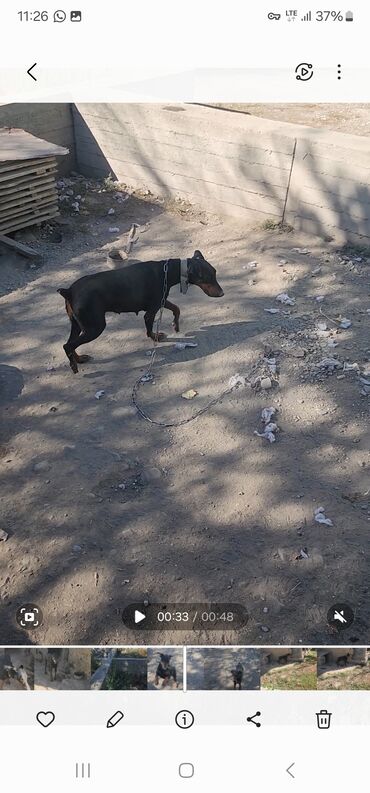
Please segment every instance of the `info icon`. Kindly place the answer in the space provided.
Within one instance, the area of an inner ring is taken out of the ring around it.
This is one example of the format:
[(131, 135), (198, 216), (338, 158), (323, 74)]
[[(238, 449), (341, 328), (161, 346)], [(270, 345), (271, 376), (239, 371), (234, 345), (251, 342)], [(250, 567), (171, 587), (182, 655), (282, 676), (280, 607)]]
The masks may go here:
[(339, 631), (346, 630), (353, 623), (354, 619), (354, 613), (352, 609), (348, 604), (342, 603), (336, 603), (328, 610), (327, 615), (327, 620), (329, 625)]
[(27, 630), (32, 630), (38, 628), (42, 623), (43, 619), (43, 615), (40, 607), (32, 603), (28, 603), (23, 605), (17, 610), (16, 615), (16, 619), (19, 626)]

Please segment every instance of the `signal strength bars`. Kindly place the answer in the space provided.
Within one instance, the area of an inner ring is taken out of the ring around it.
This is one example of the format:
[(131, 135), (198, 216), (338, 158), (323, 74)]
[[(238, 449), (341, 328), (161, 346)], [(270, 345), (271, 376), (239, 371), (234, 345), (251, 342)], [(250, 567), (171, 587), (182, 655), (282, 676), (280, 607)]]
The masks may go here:
[(313, 12), (309, 11), (302, 17), (301, 21), (312, 21), (312, 13)]

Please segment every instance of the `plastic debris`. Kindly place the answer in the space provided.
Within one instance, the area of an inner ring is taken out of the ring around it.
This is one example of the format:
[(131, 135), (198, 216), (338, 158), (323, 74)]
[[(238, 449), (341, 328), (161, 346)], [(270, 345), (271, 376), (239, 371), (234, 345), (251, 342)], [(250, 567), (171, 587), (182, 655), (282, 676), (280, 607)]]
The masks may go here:
[(338, 368), (342, 368), (342, 366), (341, 362), (334, 358), (332, 358), (326, 357), (328, 358), (324, 358), (318, 363), (316, 365), (317, 368), (328, 369), (329, 371), (333, 371)]
[(326, 517), (324, 507), (319, 507), (314, 510), (315, 521), (321, 524), (324, 524), (328, 526), (333, 526), (333, 521), (332, 523), (331, 519)]
[(231, 388), (240, 387), (238, 386), (245, 387), (246, 385), (246, 381), (245, 377), (244, 377), (238, 373), (234, 374), (236, 375), (231, 376), (228, 383), (228, 387)]
[(187, 348), (194, 348), (198, 346), (197, 343), (193, 342), (177, 342), (176, 344), (175, 342), (174, 348), (178, 350), (183, 350)]
[(288, 264), (288, 261), (284, 259), (280, 259), (282, 260), (279, 260), (278, 265), (280, 267)]
[(266, 362), (268, 367), (271, 374), (275, 374), (277, 370), (277, 362), (275, 357), (269, 357), (271, 358), (264, 357), (264, 361)]
[(343, 371), (359, 371), (359, 364), (355, 362), (356, 363), (351, 364), (347, 362), (344, 362), (343, 369)]
[(317, 267), (316, 268), (312, 270), (311, 275), (312, 276), (314, 276), (320, 273), (321, 271), (321, 267), (319, 266)]
[(149, 373), (145, 373), (140, 379), (140, 382), (144, 383), (153, 381), (153, 375)]
[(119, 232), (119, 228), (117, 227), (109, 227), (109, 233), (117, 233)]
[(271, 443), (274, 443), (276, 440), (275, 434), (278, 430), (278, 425), (270, 420), (276, 414), (276, 408), (272, 407), (268, 407), (263, 409), (261, 413), (261, 419), (264, 426), (262, 433), (255, 429), (254, 434), (267, 440)]
[(73, 201), (71, 205), (73, 210), (77, 213), (80, 211), (79, 201)]
[(310, 253), (310, 252), (307, 248), (303, 248), (295, 247), (297, 248), (293, 248), (292, 251), (298, 253), (302, 255), (306, 255)]
[(316, 302), (323, 302), (325, 300), (325, 296), (324, 295), (320, 295), (315, 298)]
[(198, 392), (197, 391), (193, 389), (189, 389), (189, 390), (181, 394), (182, 398), (189, 400), (190, 400), (197, 396), (198, 394)]
[(343, 329), (347, 329), (351, 327), (352, 323), (349, 319), (345, 318), (344, 318), (342, 319), (341, 319), (339, 327)]
[(272, 381), (270, 377), (265, 377), (260, 379), (260, 385), (261, 389), (266, 390), (268, 390), (272, 388)]
[(277, 314), (280, 313), (280, 309), (274, 308), (266, 308), (263, 310), (267, 313), (273, 314)]
[(104, 396), (105, 392), (104, 390), (100, 390), (95, 393), (95, 397), (98, 401), (99, 400)]
[(115, 209), (113, 208), (111, 208), (109, 209), (107, 214), (110, 215), (110, 216), (115, 214)]
[(276, 296), (276, 301), (281, 303), (285, 305), (294, 306), (295, 304), (295, 299), (290, 297), (287, 293), (281, 293)]
[(256, 269), (258, 262), (256, 261), (252, 261), (242, 266), (242, 268), (243, 270)]
[(266, 424), (270, 423), (271, 419), (275, 414), (276, 412), (276, 408), (274, 407), (267, 407), (269, 408), (265, 408), (262, 410), (261, 417), (262, 421)]
[(308, 550), (306, 546), (305, 548), (301, 548), (299, 553), (296, 558), (296, 560), (304, 560), (309, 558)]
[(7, 541), (9, 536), (7, 532), (1, 529), (0, 530), (0, 541), (4, 541), (5, 542)]
[(325, 322), (319, 322), (317, 325), (317, 329), (323, 332), (327, 330), (327, 323)]
[(338, 346), (338, 344), (334, 339), (330, 338), (327, 340), (327, 344), (329, 348), (334, 348)]

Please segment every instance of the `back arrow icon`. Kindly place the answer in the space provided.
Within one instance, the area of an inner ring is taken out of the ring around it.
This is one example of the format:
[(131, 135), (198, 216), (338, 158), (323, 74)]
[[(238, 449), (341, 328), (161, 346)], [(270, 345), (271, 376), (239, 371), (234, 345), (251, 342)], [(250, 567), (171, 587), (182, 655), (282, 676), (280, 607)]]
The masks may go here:
[(293, 773), (291, 773), (291, 772), (290, 768), (291, 770), (295, 764), (295, 762), (293, 762), (286, 770), (287, 773), (294, 779), (295, 777)]
[(37, 62), (36, 62), (27, 70), (27, 74), (35, 81), (37, 81), (37, 78), (32, 74), (31, 73), (33, 69), (34, 69), (37, 64)]

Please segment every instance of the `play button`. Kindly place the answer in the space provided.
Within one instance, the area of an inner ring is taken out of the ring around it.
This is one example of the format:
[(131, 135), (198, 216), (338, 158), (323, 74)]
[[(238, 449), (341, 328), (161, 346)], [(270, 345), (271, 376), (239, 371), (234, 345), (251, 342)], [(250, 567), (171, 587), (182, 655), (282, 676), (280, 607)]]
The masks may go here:
[(139, 624), (140, 623), (144, 620), (146, 619), (146, 615), (138, 610), (135, 610), (134, 616), (134, 620), (135, 624)]

